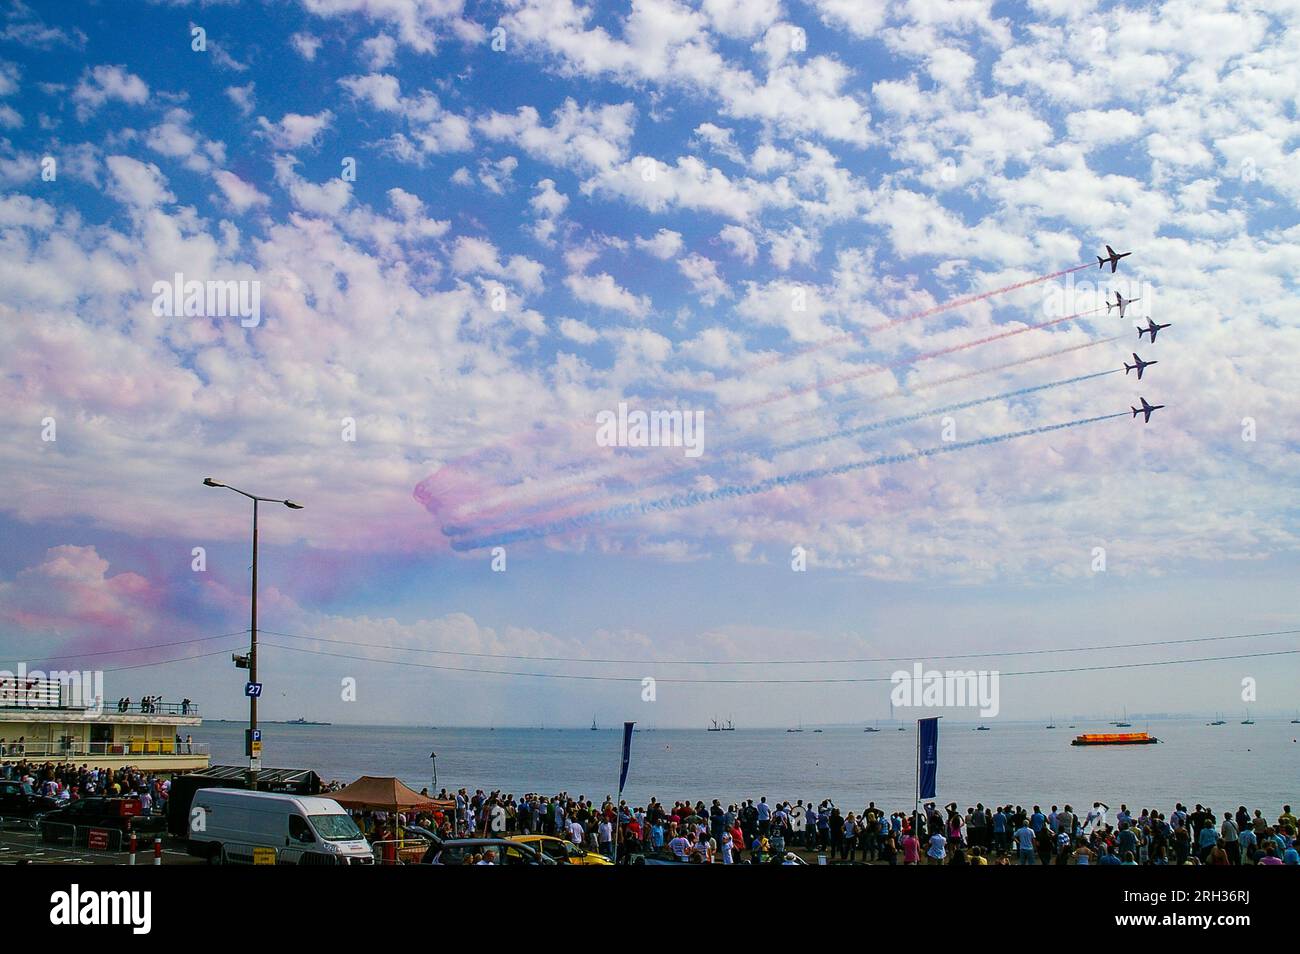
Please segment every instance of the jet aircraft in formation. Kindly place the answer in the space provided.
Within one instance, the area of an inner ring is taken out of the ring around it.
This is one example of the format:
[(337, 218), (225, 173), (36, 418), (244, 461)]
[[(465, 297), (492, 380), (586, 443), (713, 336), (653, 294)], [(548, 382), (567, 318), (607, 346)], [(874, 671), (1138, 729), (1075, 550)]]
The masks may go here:
[(1141, 407), (1131, 407), (1132, 417), (1135, 419), (1138, 413), (1144, 413), (1144, 423), (1149, 423), (1151, 415), (1154, 411), (1165, 407), (1165, 405), (1151, 405), (1144, 398), (1140, 397)]
[(1107, 263), (1111, 265), (1112, 275), (1116, 272), (1119, 260), (1132, 254), (1131, 252), (1120, 253), (1116, 253), (1111, 246), (1106, 245), (1107, 257), (1097, 256), (1099, 269), (1102, 269)]
[(1126, 376), (1131, 371), (1136, 370), (1138, 381), (1142, 379), (1143, 373), (1146, 368), (1157, 363), (1155, 360), (1145, 361), (1139, 357), (1136, 353), (1133, 353), (1134, 364), (1125, 363)]
[(1138, 337), (1140, 341), (1143, 334), (1149, 334), (1151, 342), (1154, 343), (1159, 330), (1170, 327), (1171, 323), (1159, 324), (1155, 323), (1150, 317), (1147, 318), (1148, 324), (1146, 328), (1137, 325)]

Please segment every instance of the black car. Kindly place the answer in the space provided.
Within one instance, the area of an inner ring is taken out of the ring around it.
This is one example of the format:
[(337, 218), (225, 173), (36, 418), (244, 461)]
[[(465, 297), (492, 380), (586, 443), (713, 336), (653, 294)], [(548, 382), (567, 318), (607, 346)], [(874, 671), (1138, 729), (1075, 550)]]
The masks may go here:
[[(89, 797), (70, 803), (64, 807), (47, 813), (39, 819), (39, 829), (45, 842), (72, 841), (77, 844), (88, 844), (91, 829), (121, 832), (121, 847), (126, 848), (126, 840), (132, 832), (143, 837), (152, 837), (163, 832), (166, 820), (162, 813), (141, 814), (142, 807), (139, 799), (134, 797)], [(109, 842), (116, 848), (116, 838)]]
[(36, 793), (30, 784), (14, 780), (0, 780), (0, 818), (31, 818), (38, 817), (59, 807), (59, 800)]
[(421, 860), (421, 864), (442, 865), (469, 865), (469, 858), (474, 855), (482, 855), (489, 851), (494, 852), (497, 865), (553, 865), (557, 862), (527, 844), (506, 839), (491, 838), (433, 840)]

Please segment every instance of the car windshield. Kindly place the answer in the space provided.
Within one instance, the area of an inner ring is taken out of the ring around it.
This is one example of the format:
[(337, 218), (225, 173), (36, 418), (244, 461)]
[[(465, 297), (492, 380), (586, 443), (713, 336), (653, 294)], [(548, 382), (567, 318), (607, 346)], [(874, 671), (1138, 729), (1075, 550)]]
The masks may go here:
[(312, 826), (320, 837), (329, 841), (354, 840), (362, 838), (361, 832), (351, 817), (345, 814), (309, 815)]

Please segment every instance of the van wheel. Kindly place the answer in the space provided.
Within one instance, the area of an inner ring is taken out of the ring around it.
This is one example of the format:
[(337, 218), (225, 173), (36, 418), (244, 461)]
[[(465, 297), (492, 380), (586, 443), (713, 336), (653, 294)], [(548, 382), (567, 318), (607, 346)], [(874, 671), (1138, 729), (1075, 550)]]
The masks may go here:
[(213, 843), (210, 847), (207, 857), (207, 863), (210, 865), (219, 865), (223, 863), (222, 852), (222, 845)]

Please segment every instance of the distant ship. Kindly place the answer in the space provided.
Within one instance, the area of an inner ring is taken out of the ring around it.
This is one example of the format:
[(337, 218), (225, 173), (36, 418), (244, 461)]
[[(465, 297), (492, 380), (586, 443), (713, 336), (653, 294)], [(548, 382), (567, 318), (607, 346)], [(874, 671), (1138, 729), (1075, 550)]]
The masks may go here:
[(877, 724), (877, 726), (869, 726), (864, 729), (864, 732), (875, 733), (880, 731)]
[(713, 732), (718, 732), (723, 731), (721, 727), (718, 723), (716, 719), (711, 720), (712, 725), (708, 727), (706, 731)]
[(726, 726), (721, 727), (721, 731), (735, 731), (734, 721), (728, 719)]
[(1054, 723), (1054, 718), (1049, 715), (1049, 724), (1044, 727), (1047, 729), (1054, 729), (1058, 727)]
[(990, 731), (990, 727), (984, 725), (980, 725), (976, 727), (976, 731)]
[(1125, 706), (1122, 720), (1112, 722), (1111, 724), (1117, 727), (1124, 728), (1131, 727), (1131, 723), (1127, 721), (1127, 711)]
[(1243, 725), (1253, 725), (1256, 723), (1250, 718), (1249, 711), (1250, 710), (1246, 710), (1246, 718), (1240, 723)]
[(1216, 713), (1216, 719), (1206, 724), (1212, 726), (1216, 726), (1225, 725), (1226, 721), (1222, 717), (1221, 713)]
[(593, 731), (597, 731), (598, 729), (596, 719), (593, 715), (593, 720), (589, 730)]
[(1291, 719), (1291, 724), (1300, 724), (1300, 712), (1297, 712), (1296, 718)]
[(293, 720), (289, 720), (284, 724), (291, 725), (322, 726), (329, 726), (333, 724), (329, 722), (311, 721), (304, 718), (306, 717), (300, 717)]

